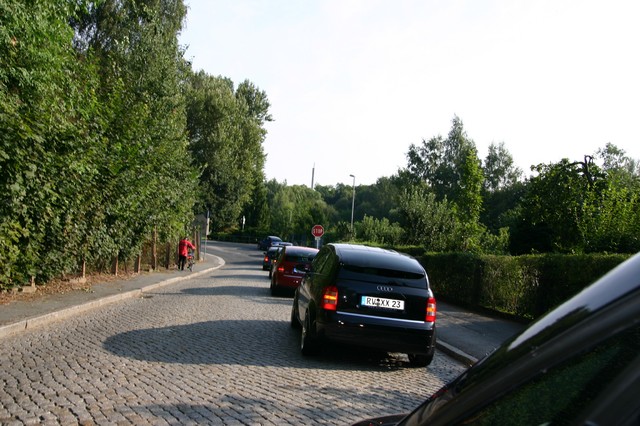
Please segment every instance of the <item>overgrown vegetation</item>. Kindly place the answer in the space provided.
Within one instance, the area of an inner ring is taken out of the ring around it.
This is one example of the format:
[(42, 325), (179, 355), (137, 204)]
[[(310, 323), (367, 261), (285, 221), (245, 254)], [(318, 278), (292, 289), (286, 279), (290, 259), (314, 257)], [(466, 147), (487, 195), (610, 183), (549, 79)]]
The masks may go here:
[[(140, 254), (143, 245), (151, 240), (158, 243), (174, 241), (191, 228), (195, 214), (210, 208), (219, 223), (229, 225), (250, 200), (250, 195), (263, 180), (262, 123), (269, 118), (267, 97), (248, 81), (234, 89), (231, 81), (192, 72), (176, 39), (187, 12), (182, 0), (143, 1), (139, 0), (54, 1), (0, 0), (0, 289), (22, 285), (33, 279), (40, 284), (54, 277), (110, 268), (118, 259), (124, 264)], [(214, 109), (208, 109), (213, 98)]]
[(486, 159), (481, 160), (474, 142), (466, 133), (461, 119), (454, 116), (447, 137), (438, 135), (408, 147), (406, 167), (372, 185), (294, 186), (265, 179), (263, 144), (266, 136), (265, 123), (272, 120), (268, 95), (247, 80), (237, 85), (227, 78), (193, 71), (177, 41), (187, 11), (182, 0), (93, 0), (43, 1), (0, 0), (0, 288), (22, 285), (33, 279), (40, 283), (56, 277), (107, 268), (114, 260), (129, 261), (138, 255), (144, 243), (174, 241), (191, 227), (195, 215), (209, 213), (212, 235), (241, 235), (247, 243), (272, 233), (303, 245), (312, 245), (311, 228), (317, 223), (325, 227), (324, 241), (353, 241), (392, 247), (419, 247), (418, 252), (458, 253), (462, 256), (640, 252), (640, 170), (638, 162), (611, 143), (582, 158), (532, 166), (532, 175), (525, 179), (503, 143), (491, 145)]

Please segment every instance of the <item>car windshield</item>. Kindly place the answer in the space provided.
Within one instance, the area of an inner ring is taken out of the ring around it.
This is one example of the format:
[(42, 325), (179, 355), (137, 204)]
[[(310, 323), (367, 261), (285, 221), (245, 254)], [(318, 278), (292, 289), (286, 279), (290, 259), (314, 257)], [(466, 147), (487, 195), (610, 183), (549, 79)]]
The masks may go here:
[(311, 262), (315, 256), (315, 254), (287, 254), (285, 260), (291, 262)]
[(396, 270), (369, 266), (363, 266), (342, 264), (342, 270), (355, 274), (365, 274), (370, 276), (374, 276), (386, 278), (404, 279), (411, 280), (421, 280), (425, 278), (425, 274), (417, 272), (411, 271)]
[(407, 271), (365, 266), (349, 265), (343, 264), (340, 268), (339, 275), (342, 280), (347, 280), (364, 282), (374, 284), (388, 284), (392, 285), (423, 289), (428, 288), (428, 282), (425, 274), (414, 271)]

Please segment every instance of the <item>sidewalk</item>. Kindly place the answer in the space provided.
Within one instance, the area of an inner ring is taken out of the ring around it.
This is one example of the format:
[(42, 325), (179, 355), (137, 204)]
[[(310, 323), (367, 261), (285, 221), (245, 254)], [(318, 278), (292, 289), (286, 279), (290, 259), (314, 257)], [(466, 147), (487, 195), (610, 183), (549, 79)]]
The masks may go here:
[[(81, 313), (94, 308), (128, 298), (139, 297), (142, 293), (156, 288), (210, 273), (226, 264), (222, 258), (208, 254), (205, 260), (194, 265), (193, 272), (176, 270), (164, 272), (143, 273), (133, 278), (93, 284), (90, 291), (76, 291), (63, 294), (47, 295), (35, 301), (18, 301), (5, 305), (0, 305), (0, 338), (34, 327)], [(437, 307), (437, 348), (461, 362), (469, 366), (497, 348), (503, 341), (525, 328), (522, 324), (475, 314), (439, 301)]]
[(471, 312), (438, 300), (437, 305), (437, 348), (469, 366), (493, 351), (506, 340), (524, 330), (527, 326), (521, 323)]
[(61, 294), (47, 295), (35, 301), (18, 301), (5, 305), (0, 305), (0, 338), (56, 320), (61, 319), (107, 304), (128, 298), (139, 297), (143, 292), (184, 280), (194, 278), (212, 272), (225, 264), (224, 260), (216, 256), (207, 255), (204, 261), (194, 264), (193, 272), (173, 270), (164, 272), (142, 273), (132, 278), (94, 284), (91, 287), (91, 291), (77, 291)]

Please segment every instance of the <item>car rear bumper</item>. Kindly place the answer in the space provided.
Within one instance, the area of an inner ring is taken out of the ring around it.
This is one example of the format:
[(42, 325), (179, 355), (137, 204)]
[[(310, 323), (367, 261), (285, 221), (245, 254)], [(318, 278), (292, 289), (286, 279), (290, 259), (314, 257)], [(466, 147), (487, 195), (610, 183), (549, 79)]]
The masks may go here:
[(435, 324), (426, 322), (394, 319), (388, 318), (337, 312), (328, 314), (316, 324), (319, 337), (327, 340), (388, 351), (415, 354), (426, 354), (432, 351), (435, 346)]
[(281, 288), (286, 288), (295, 290), (300, 284), (303, 276), (295, 275), (278, 275), (274, 280), (276, 287)]

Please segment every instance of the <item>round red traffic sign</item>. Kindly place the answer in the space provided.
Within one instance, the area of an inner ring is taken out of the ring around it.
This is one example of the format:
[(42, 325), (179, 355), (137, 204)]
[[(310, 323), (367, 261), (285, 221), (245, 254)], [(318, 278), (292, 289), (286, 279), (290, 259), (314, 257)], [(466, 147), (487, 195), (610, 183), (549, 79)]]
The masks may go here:
[(324, 229), (322, 225), (314, 225), (311, 232), (313, 236), (318, 238), (323, 236), (324, 232)]

